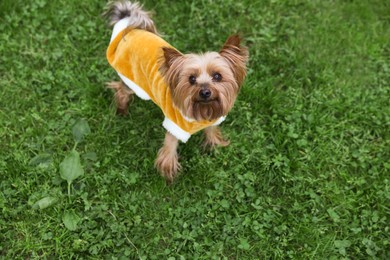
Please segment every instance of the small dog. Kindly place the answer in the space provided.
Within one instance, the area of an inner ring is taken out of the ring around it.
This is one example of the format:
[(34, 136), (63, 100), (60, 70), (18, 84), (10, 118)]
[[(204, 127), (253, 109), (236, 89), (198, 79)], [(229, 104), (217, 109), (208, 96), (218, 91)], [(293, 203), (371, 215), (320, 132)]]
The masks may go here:
[(107, 58), (110, 64), (116, 71), (122, 81), (108, 83), (108, 87), (115, 90), (115, 98), (117, 106), (117, 114), (127, 114), (128, 104), (133, 94), (145, 100), (151, 100), (160, 107), (165, 116), (163, 127), (167, 130), (163, 147), (159, 150), (155, 165), (167, 182), (172, 182), (180, 169), (177, 152), (178, 141), (186, 142), (191, 135), (201, 130), (205, 132), (205, 144), (212, 147), (218, 146), (226, 146), (230, 143), (224, 139), (218, 126), (232, 108), (246, 75), (246, 64), (248, 60), (248, 52), (246, 47), (240, 45), (241, 38), (236, 34), (229, 37), (219, 52), (207, 52), (203, 54), (183, 54), (170, 45), (160, 37), (148, 12), (144, 11), (139, 4), (126, 1), (111, 2), (107, 8), (106, 14), (109, 18), (110, 25), (114, 26), (112, 37), (107, 52)]

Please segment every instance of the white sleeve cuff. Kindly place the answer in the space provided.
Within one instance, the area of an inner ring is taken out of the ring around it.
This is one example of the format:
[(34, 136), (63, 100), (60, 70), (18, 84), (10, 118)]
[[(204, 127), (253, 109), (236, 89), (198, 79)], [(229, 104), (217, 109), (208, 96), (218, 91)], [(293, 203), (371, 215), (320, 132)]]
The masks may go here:
[(190, 137), (192, 135), (182, 129), (176, 124), (172, 121), (166, 117), (165, 118), (163, 122), (163, 127), (171, 134), (184, 143), (186, 143)]
[(126, 84), (126, 86), (133, 90), (136, 95), (140, 98), (144, 100), (149, 100), (151, 99), (147, 93), (140, 87), (132, 81), (123, 75), (121, 73), (117, 72), (122, 81)]

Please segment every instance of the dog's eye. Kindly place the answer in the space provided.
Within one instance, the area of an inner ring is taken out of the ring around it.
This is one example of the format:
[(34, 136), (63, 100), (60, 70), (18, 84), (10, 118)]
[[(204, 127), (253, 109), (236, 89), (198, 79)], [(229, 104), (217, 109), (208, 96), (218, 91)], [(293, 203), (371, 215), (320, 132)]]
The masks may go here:
[(222, 75), (219, 73), (214, 73), (212, 76), (213, 80), (218, 82), (222, 80)]
[(193, 85), (196, 83), (196, 77), (192, 75), (189, 77), (189, 82), (192, 86)]

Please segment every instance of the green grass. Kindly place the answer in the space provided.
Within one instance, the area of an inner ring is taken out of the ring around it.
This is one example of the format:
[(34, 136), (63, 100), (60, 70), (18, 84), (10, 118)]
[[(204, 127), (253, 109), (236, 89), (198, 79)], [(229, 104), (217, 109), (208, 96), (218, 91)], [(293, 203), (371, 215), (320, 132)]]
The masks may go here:
[[(251, 53), (248, 77), (234, 108), (223, 125), (223, 130), (232, 142), (229, 147), (206, 152), (201, 149), (202, 135), (193, 136), (187, 144), (179, 147), (182, 174), (174, 185), (167, 187), (152, 165), (164, 136), (161, 112), (149, 102), (136, 99), (131, 106), (129, 117), (116, 117), (111, 92), (104, 89), (104, 82), (115, 79), (115, 73), (107, 64), (105, 53), (111, 32), (101, 15), (105, 1), (36, 1), (2, 0), (0, 7), (0, 258), (9, 259), (23, 258), (164, 259), (390, 259), (389, 218), (390, 124), (390, 4), (387, 0), (359, 1), (326, 0), (220, 1), (145, 1), (146, 8), (155, 10), (154, 19), (168, 41), (184, 52), (218, 49), (230, 33), (242, 32)], [(80, 154), (84, 174), (70, 181), (70, 193), (59, 164), (74, 153)], [(91, 132), (75, 144), (72, 128), (76, 122), (87, 122)]]

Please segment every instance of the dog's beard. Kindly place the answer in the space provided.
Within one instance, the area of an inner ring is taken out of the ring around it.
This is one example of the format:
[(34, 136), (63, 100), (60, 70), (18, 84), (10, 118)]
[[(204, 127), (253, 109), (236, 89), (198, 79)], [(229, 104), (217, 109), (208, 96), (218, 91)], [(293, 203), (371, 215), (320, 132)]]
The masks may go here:
[(192, 115), (193, 118), (198, 121), (205, 120), (211, 121), (217, 119), (222, 116), (224, 115), (223, 112), (223, 107), (220, 100), (218, 99), (214, 99), (216, 100), (207, 101), (209, 102), (197, 101), (193, 102), (192, 107), (192, 111), (190, 111)]
[(219, 83), (209, 87), (212, 94), (207, 100), (199, 99), (199, 88), (190, 85), (186, 82), (186, 78), (184, 78), (183, 83), (179, 81), (179, 82), (172, 94), (174, 104), (181, 112), (186, 117), (198, 121), (212, 121), (224, 116), (229, 112), (233, 105), (237, 96), (239, 87), (237, 86), (235, 82), (229, 83)]

